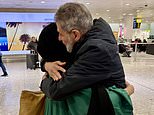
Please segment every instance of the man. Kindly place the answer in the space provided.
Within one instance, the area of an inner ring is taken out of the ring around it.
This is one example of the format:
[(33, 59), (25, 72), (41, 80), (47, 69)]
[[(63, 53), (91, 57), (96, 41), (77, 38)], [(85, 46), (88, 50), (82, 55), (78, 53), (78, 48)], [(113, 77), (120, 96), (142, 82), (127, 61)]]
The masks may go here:
[[(58, 61), (45, 63), (45, 68), (49, 74), (53, 78), (44, 78), (41, 83), (41, 90), (45, 93), (47, 97), (57, 100), (61, 100), (64, 99), (69, 100), (70, 97), (87, 91), (88, 97), (90, 100), (89, 104), (88, 109), (81, 114), (86, 115), (112, 115), (117, 114), (122, 115), (121, 111), (126, 115), (132, 114), (132, 110), (131, 101), (126, 93), (124, 95), (122, 89), (126, 88), (124, 71), (121, 62), (120, 58), (118, 54), (116, 41), (109, 25), (102, 19), (95, 19), (92, 23), (92, 17), (90, 13), (87, 8), (83, 5), (78, 3), (66, 3), (59, 8), (55, 16), (56, 23), (57, 25), (57, 29), (59, 33), (59, 40), (63, 42), (67, 49), (67, 51), (71, 53), (71, 59), (68, 65), (67, 72), (63, 67), (65, 62)], [(113, 110), (113, 106), (115, 106), (114, 100), (119, 99), (120, 101), (120, 97), (118, 94), (120, 89), (120, 94), (121, 94), (126, 96), (125, 101), (129, 107), (129, 111), (125, 112), (121, 110)], [(110, 92), (118, 92), (113, 98), (112, 97)], [(113, 99), (116, 95), (118, 98)], [(63, 72), (61, 75), (59, 71)], [(73, 105), (75, 102), (73, 104), (69, 103)]]
[(30, 39), (32, 40), (28, 43), (27, 48), (29, 50), (34, 50), (32, 51), (37, 52), (37, 47), (38, 43), (36, 38), (34, 36)]
[(3, 75), (0, 76), (8, 76), (8, 74), (2, 60), (2, 54), (0, 50), (0, 66), (3, 72)]

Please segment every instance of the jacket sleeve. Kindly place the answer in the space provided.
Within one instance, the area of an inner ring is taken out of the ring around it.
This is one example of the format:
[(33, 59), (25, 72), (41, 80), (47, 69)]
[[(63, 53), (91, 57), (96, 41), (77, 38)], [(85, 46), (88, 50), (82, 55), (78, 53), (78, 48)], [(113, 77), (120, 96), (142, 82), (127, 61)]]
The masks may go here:
[[(108, 73), (108, 68), (105, 68), (104, 64), (105, 65), (109, 63), (105, 60), (109, 58), (106, 53), (106, 51), (104, 52), (101, 51), (98, 47), (92, 47), (94, 48), (89, 48), (85, 50), (80, 50), (83, 51), (79, 53), (76, 55), (80, 55), (79, 57), (67, 71), (67, 72), (62, 74), (63, 78), (58, 81), (54, 82), (52, 78), (48, 78), (44, 79), (41, 83), (41, 90), (45, 93), (47, 97), (57, 100), (60, 100), (64, 98), (81, 89), (86, 88), (95, 83), (102, 80), (107, 79), (110, 75), (109, 71)], [(103, 75), (102, 73), (103, 71)], [(102, 54), (103, 53), (103, 56)]]
[(44, 66), (46, 62), (42, 57), (41, 61), (40, 66), (41, 64), (41, 71), (44, 72), (48, 72), (44, 69), (46, 68)]

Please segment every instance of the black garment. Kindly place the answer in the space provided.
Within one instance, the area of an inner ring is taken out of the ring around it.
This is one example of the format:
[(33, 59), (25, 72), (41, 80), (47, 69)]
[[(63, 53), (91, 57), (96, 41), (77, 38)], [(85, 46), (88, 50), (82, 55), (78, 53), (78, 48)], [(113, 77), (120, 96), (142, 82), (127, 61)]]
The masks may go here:
[(68, 62), (69, 58), (69, 53), (68, 53), (64, 44), (58, 40), (58, 37), (59, 33), (57, 31), (57, 27), (55, 23), (51, 23), (45, 27), (41, 32), (39, 37), (37, 49), (38, 52), (42, 58), (41, 65), (41, 70), (44, 71), (45, 71), (44, 67), (44, 63), (46, 62), (59, 61), (57, 60), (62, 61)]
[(121, 54), (125, 52), (126, 50), (126, 46), (123, 44), (119, 44), (119, 53), (121, 53)]
[(63, 74), (63, 78), (60, 80), (55, 82), (53, 79), (45, 78), (41, 83), (41, 90), (49, 97), (57, 100), (66, 97), (74, 92), (84, 88), (90, 87), (95, 84), (100, 84), (106, 87), (116, 85), (116, 86), (121, 88), (125, 88), (125, 77), (124, 72), (120, 58), (117, 49), (117, 44), (111, 29), (109, 25), (102, 19), (97, 19), (99, 20), (94, 20), (94, 24), (90, 31), (83, 37), (85, 38), (81, 38), (79, 42), (75, 44), (71, 56), (72, 54), (72, 64), (65, 74)]
[(33, 51), (37, 52), (37, 46), (38, 44), (36, 40), (36, 42), (32, 41), (31, 40), (27, 46), (27, 49), (30, 50), (35, 50)]
[(87, 115), (115, 115), (114, 109), (112, 103), (106, 90), (104, 87), (105, 86), (100, 85), (100, 86), (98, 85), (96, 85), (92, 87), (92, 93), (89, 107)]
[(132, 51), (129, 49), (131, 48), (123, 44), (119, 44), (119, 53), (123, 54), (123, 57), (132, 57), (130, 55)]
[(39, 37), (37, 50), (38, 52), (45, 61), (56, 61), (60, 60), (63, 61), (67, 61), (69, 57), (68, 58), (69, 53), (68, 53), (64, 44), (58, 40), (58, 35), (59, 35), (57, 31), (57, 27), (55, 23), (51, 23), (45, 27), (42, 31)]

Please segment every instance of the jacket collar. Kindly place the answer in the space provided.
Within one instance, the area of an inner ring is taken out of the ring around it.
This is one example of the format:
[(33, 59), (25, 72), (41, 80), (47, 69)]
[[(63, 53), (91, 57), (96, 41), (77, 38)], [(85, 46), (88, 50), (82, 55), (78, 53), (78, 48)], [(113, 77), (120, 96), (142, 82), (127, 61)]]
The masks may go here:
[(80, 39), (79, 41), (75, 43), (71, 54), (75, 54), (82, 45), (89, 39), (101, 39), (108, 42), (108, 43), (115, 44), (116, 44), (116, 40), (113, 34), (112, 30), (110, 26), (106, 21), (101, 18), (97, 19), (94, 19), (92, 28), (84, 35)]

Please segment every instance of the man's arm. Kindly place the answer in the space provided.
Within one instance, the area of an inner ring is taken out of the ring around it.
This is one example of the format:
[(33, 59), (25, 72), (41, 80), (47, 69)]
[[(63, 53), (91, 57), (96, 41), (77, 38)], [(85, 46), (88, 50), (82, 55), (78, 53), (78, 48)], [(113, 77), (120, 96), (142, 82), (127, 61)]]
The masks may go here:
[[(103, 62), (105, 65), (107, 59), (106, 54), (102, 55), (102, 53), (99, 48), (95, 47), (92, 47), (92, 49), (86, 49), (86, 51), (81, 50), (82, 56), (81, 53), (78, 59), (77, 59), (67, 71), (68, 72), (63, 73), (61, 79), (57, 81), (55, 81), (51, 78), (47, 78), (41, 81), (41, 89), (47, 96), (48, 97), (55, 99), (60, 99), (65, 97), (81, 89), (86, 88), (98, 82), (109, 78), (111, 73), (105, 68), (104, 67)], [(51, 72), (56, 73), (54, 72), (53, 72), (55, 68), (57, 69), (57, 67), (53, 67), (55, 66), (51, 67), (54, 68)]]
[[(58, 81), (55, 81), (50, 77), (46, 78), (41, 82), (41, 90), (45, 93), (47, 97), (57, 100), (59, 100), (63, 99), (72, 94), (83, 87), (89, 84), (94, 83), (92, 82), (86, 81), (88, 82), (83, 85), (82, 82), (81, 83), (79, 79), (75, 79), (78, 77), (74, 77), (74, 79), (71, 83), (71, 80), (67, 79), (68, 80), (64, 80), (62, 77), (62, 79)], [(127, 82), (126, 87), (125, 89), (128, 94), (128, 95), (132, 95), (134, 92), (134, 86), (131, 84)], [(83, 79), (85, 78), (82, 79), (83, 81), (87, 78)], [(77, 85), (74, 84), (79, 84)], [(94, 81), (93, 79), (92, 81)], [(66, 81), (66, 85), (65, 83)]]
[[(104, 81), (108, 79), (109, 81), (107, 82), (110, 82), (110, 80), (112, 73), (113, 69), (107, 66), (113, 66), (109, 64), (111, 64), (110, 57), (106, 52), (107, 51), (100, 51), (100, 49), (94, 46), (93, 45), (92, 49), (86, 49), (86, 51), (81, 50), (82, 52), (78, 55), (80, 55), (78, 58), (66, 72), (61, 75), (63, 77), (57, 81), (55, 81), (51, 78), (47, 78), (41, 81), (41, 90), (49, 97), (57, 100), (60, 99), (64, 98), (81, 89), (90, 87), (95, 84), (101, 81), (102, 83), (102, 80), (104, 84)], [(119, 76), (119, 72), (122, 76), (123, 72), (123, 68), (122, 67), (120, 71), (120, 66), (119, 69), (116, 65), (116, 69), (117, 67), (118, 71), (114, 72), (114, 76), (120, 77)], [(123, 79), (122, 78), (123, 82), (121, 83), (125, 84)], [(52, 68), (54, 68), (53, 70), (55, 70), (54, 65)], [(115, 80), (113, 79), (112, 79), (111, 82)], [(115, 77), (116, 81), (118, 80)]]

